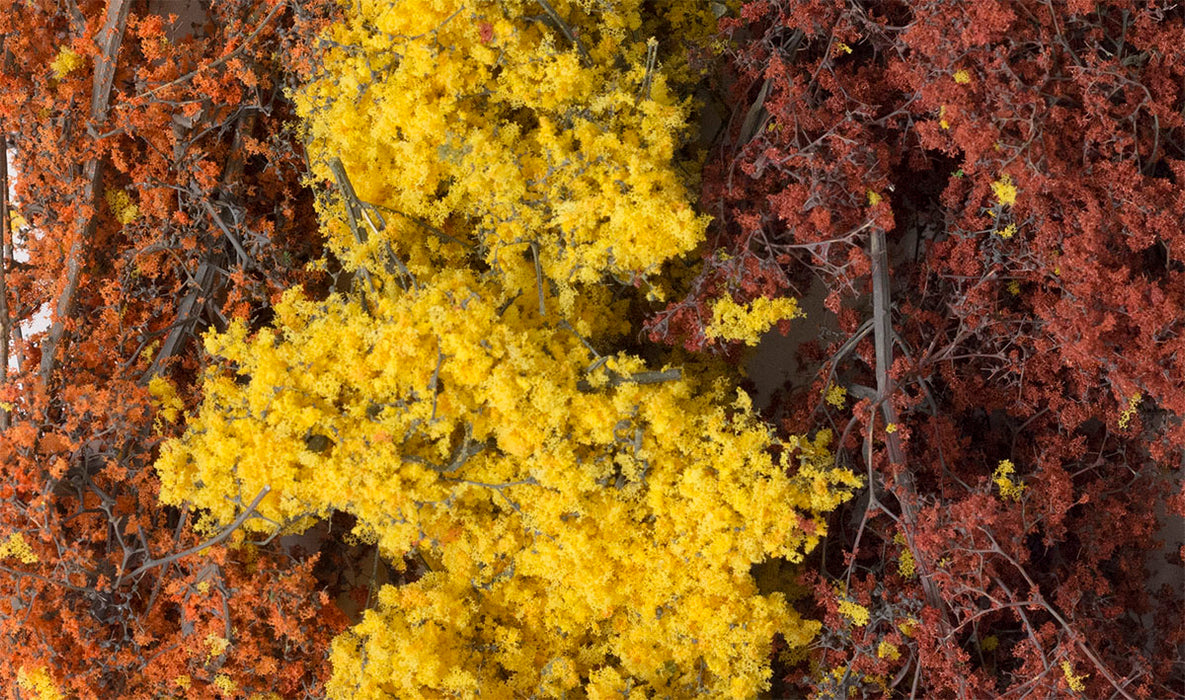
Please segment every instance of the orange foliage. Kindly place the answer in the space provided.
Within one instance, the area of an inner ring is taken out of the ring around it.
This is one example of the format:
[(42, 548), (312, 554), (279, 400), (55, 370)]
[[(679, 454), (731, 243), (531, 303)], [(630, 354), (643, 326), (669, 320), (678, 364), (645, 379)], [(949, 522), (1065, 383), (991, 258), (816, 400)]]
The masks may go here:
[[(235, 0), (216, 3), (197, 32), (147, 10), (157, 3), (86, 0), (68, 4), (37, 0), (8, 4), (0, 17), (0, 126), (19, 170), (14, 197), (0, 216), (14, 222), (0, 282), (4, 326), (15, 365), (0, 382), (0, 644), (5, 648), (0, 683), (6, 698), (49, 688), (80, 697), (214, 697), (269, 691), (288, 696), (316, 693), (327, 672), (323, 650), (345, 621), (311, 575), (315, 559), (296, 559), (277, 546), (245, 546), (200, 532), (195, 513), (158, 507), (154, 425), (168, 433), (179, 407), (194, 404), (192, 382), (202, 362), (194, 334), (234, 318), (260, 322), (275, 293), (294, 284), (317, 282), (302, 270), (319, 252), (312, 229), (311, 196), (299, 187), (303, 148), (282, 126), (291, 113), (282, 92), (312, 67), (302, 37), (312, 36), (331, 8), (318, 3)], [(36, 333), (29, 322), (41, 310), (52, 312), (50, 329)]]

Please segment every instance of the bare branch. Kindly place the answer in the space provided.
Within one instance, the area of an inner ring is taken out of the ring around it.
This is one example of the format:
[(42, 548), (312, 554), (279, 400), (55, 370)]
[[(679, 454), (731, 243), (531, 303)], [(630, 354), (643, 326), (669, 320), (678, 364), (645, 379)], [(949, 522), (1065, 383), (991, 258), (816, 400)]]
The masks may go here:
[(591, 58), (580, 39), (560, 16), (547, 0), (536, 0), (553, 24), (563, 33), (565, 37), (577, 50), (582, 62), (586, 66), (591, 65)]
[(271, 486), (264, 486), (260, 492), (235, 520), (218, 534), (206, 541), (190, 548), (163, 558), (146, 562), (128, 575), (119, 577), (123, 579), (134, 578), (153, 568), (171, 563), (182, 558), (195, 554), (219, 543), (226, 539), (250, 517), (263, 499), (271, 490)]
[(282, 9), (287, 7), (287, 1), (283, 0), (277, 4), (272, 9), (238, 47), (220, 58), (197, 68), (182, 76), (137, 95), (122, 106), (133, 104), (152, 96), (158, 92), (181, 83), (186, 82), (204, 71), (211, 70), (218, 67), (236, 57), (252, 44), (262, 31)]
[[(6, 383), (8, 375), (10, 331), (10, 314), (7, 301), (7, 281), (6, 277), (7, 259), (7, 238), (11, 227), (9, 214), (8, 193), (7, 156), (8, 145), (5, 125), (0, 124), (0, 384)], [(9, 422), (9, 412), (5, 409), (0, 409), (0, 430), (7, 429)]]
[[(89, 158), (83, 166), (84, 188), (80, 198), (82, 202), (89, 205), (89, 212), (76, 221), (76, 231), (67, 254), (65, 285), (54, 308), (54, 319), (43, 340), (40, 374), (43, 385), (48, 386), (56, 365), (58, 352), (65, 333), (66, 323), (72, 313), (82, 271), (84, 257), (97, 228), (97, 195), (102, 176), (99, 158)], [(99, 35), (101, 54), (95, 61), (90, 122), (94, 125), (105, 123), (109, 110), (111, 93), (116, 67), (116, 61), (126, 28), (130, 4), (129, 0), (111, 0), (108, 5), (106, 19)]]
[[(611, 370), (608, 371), (608, 382), (605, 388), (614, 388), (621, 385), (633, 383), (640, 384), (654, 384), (682, 380), (682, 368), (673, 368), (668, 370), (658, 371), (647, 371), (626, 375), (622, 375)], [(593, 391), (595, 387), (587, 380), (580, 380), (577, 386), (578, 390), (585, 392)]]

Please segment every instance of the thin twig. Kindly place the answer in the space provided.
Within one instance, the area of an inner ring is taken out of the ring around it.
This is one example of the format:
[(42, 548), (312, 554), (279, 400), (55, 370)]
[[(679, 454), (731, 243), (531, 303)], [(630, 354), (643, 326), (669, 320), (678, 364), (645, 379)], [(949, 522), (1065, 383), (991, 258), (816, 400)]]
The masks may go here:
[(652, 85), (653, 83), (653, 74), (656, 68), (658, 43), (654, 37), (651, 37), (647, 44), (647, 55), (645, 61), (645, 74), (639, 92), (639, 100), (646, 100), (650, 99)]
[[(168, 564), (162, 574), (155, 583), (145, 608), (146, 612), (151, 610), (164, 582), (171, 564)], [(188, 519), (189, 509), (189, 504), (185, 504), (182, 510), (175, 529), (173, 539), (174, 545), (179, 543), (181, 534)]]
[(385, 205), (375, 203), (358, 198), (359, 202), (378, 211), (385, 211), (399, 216), (405, 218), (420, 227), (446, 241), (458, 244), (467, 249), (473, 249), (472, 245), (454, 237), (424, 220), (417, 217), (394, 209)]
[(576, 49), (580, 57), (582, 62), (586, 67), (591, 65), (591, 58), (580, 39), (560, 16), (547, 0), (535, 0), (550, 19)]
[(206, 198), (201, 198), (201, 203), (213, 221), (224, 234), (226, 238), (230, 241), (240, 259), (240, 266), (246, 269), (249, 265), (251, 260), (237, 234), (227, 226), (221, 215)]
[(287, 0), (281, 0), (260, 22), (247, 38), (235, 49), (218, 59), (194, 69), (188, 73), (169, 82), (158, 86), (144, 93), (137, 95), (127, 102), (120, 105), (122, 107), (131, 105), (141, 100), (152, 96), (160, 91), (191, 79), (204, 71), (213, 69), (218, 67), (239, 55), (246, 48), (251, 45), (261, 32), (281, 10), (287, 6)]
[[(10, 331), (10, 319), (7, 298), (7, 282), (6, 278), (7, 258), (7, 237), (11, 226), (8, 199), (7, 153), (8, 147), (6, 125), (0, 123), (0, 384), (6, 383), (8, 375)], [(9, 424), (9, 410), (0, 408), (0, 431), (6, 430)]]
[[(339, 157), (333, 157), (328, 164), (345, 201), (347, 222), (357, 243), (364, 245), (368, 243), (370, 238), (366, 231), (357, 223), (362, 218), (376, 236), (383, 239), (382, 232), (371, 217), (366, 207), (371, 206), (361, 201), (354, 189), (342, 162)], [(388, 242), (384, 240), (387, 257), (383, 262), (384, 267), (390, 276), (408, 280), (412, 288), (418, 288), (415, 278), (404, 264), (395, 254)], [(370, 285), (372, 292), (376, 289), (368, 271), (363, 267), (359, 271)], [(407, 284), (402, 285), (406, 290)]]
[(1007, 560), (1021, 575), (1032, 590), (1038, 592), (1038, 598), (1035, 602), (1043, 608), (1063, 629), (1095, 667), (1121, 696), (1128, 700), (1136, 700), (1119, 683), (1112, 672), (1093, 651), (1083, 635), (1074, 630), (1063, 616), (1048, 603), (1040, 593), (1040, 588), (1020, 563), (1010, 555), (1006, 553), (996, 540), (986, 528), (979, 527), (992, 543), (994, 552)]
[(536, 277), (539, 308), (540, 317), (546, 317), (546, 313), (544, 301), (544, 291), (542, 273), (539, 255), (538, 243), (532, 242), (529, 246), (533, 256), (535, 273)]
[[(682, 368), (674, 368), (663, 371), (646, 371), (627, 375), (623, 375), (611, 370), (608, 373), (608, 381), (605, 388), (614, 388), (626, 384), (654, 384), (682, 380)], [(581, 392), (589, 392), (595, 389), (589, 380), (579, 380), (577, 387)], [(593, 366), (600, 365), (600, 361)]]
[(129, 574), (120, 578), (133, 578), (153, 568), (164, 565), (202, 551), (225, 540), (247, 520), (251, 517), (258, 505), (271, 490), (271, 486), (264, 486), (259, 493), (234, 521), (221, 532), (205, 542), (201, 543), (183, 551), (157, 560), (148, 561)]

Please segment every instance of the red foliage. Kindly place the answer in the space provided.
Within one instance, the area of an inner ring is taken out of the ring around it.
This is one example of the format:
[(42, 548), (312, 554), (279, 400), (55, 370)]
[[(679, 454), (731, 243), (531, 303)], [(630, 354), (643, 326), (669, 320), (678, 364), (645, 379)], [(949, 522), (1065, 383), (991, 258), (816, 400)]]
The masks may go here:
[[(913, 688), (927, 697), (1064, 694), (1078, 675), (1090, 697), (1180, 697), (1185, 679), (1182, 589), (1152, 586), (1157, 568), (1181, 581), (1180, 556), (1161, 562), (1158, 538), (1181, 535), (1163, 510), (1182, 511), (1182, 453), (1185, 448), (1185, 337), (1185, 228), (1185, 13), (1179, 7), (1119, 2), (936, 1), (857, 4), (820, 0), (753, 0), (723, 29), (731, 44), (729, 99), (740, 106), (704, 177), (705, 210), (720, 215), (692, 293), (652, 319), (652, 336), (695, 349), (703, 347), (703, 309), (724, 292), (739, 297), (784, 293), (808, 271), (827, 279), (844, 336), (832, 344), (813, 388), (817, 397), (836, 379), (862, 400), (847, 416), (818, 400), (790, 409), (793, 430), (836, 426), (849, 459), (874, 476), (869, 499), (836, 522), (829, 553), (845, 548), (844, 569), (828, 571), (815, 590), (830, 623), (818, 662), (848, 672), (844, 683), (876, 693)], [(884, 232), (891, 262), (892, 362), (879, 379), (868, 305), (873, 276), (869, 246), (872, 232)], [(834, 613), (839, 595), (858, 598), (880, 622), (854, 632)], [(909, 615), (922, 621), (897, 660), (877, 656), (877, 646)], [(1002, 459), (1016, 465), (1010, 484), (1026, 486), (1016, 500), (1005, 497), (994, 474)], [(898, 571), (903, 555), (914, 561), (914, 576)]]

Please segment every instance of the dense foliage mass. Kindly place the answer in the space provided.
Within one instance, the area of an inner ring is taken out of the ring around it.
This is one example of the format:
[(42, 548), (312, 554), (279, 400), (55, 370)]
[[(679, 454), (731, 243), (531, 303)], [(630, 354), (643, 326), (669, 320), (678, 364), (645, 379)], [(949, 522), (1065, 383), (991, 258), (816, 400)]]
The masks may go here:
[[(16, 167), (0, 169), (0, 693), (9, 698), (591, 697), (1185, 697), (1185, 484), (1185, 346), (1185, 9), (1163, 2), (1036, 0), (841, 2), (830, 0), (227, 0), (187, 3), (13, 0), (0, 16), (0, 142)], [(809, 328), (797, 356), (778, 360), (795, 374), (768, 407), (754, 406), (737, 367), (766, 333)]]
[[(1181, 483), (1185, 374), (1180, 366), (1185, 278), (1181, 256), (1185, 215), (1184, 18), (1179, 7), (1111, 2), (891, 2), (869, 6), (809, 0), (785, 2), (752, 1), (723, 23), (731, 72), (721, 87), (739, 107), (705, 172), (703, 210), (719, 214), (690, 295), (670, 305), (650, 323), (653, 336), (694, 348), (714, 349), (707, 321), (716, 299), (778, 297), (816, 274), (825, 284), (828, 307), (838, 313), (839, 334), (809, 348), (804, 360), (819, 369), (808, 401), (783, 406), (789, 429), (847, 425), (839, 450), (864, 463), (873, 483), (847, 534), (827, 544), (847, 551), (843, 568), (818, 571), (816, 593), (829, 614), (817, 667), (805, 683), (819, 694), (908, 692), (965, 697), (1083, 692), (1090, 695), (1178, 697), (1182, 688), (1181, 520), (1185, 505)], [(871, 611), (864, 625), (843, 624), (842, 595), (854, 596)], [(1170, 537), (1167, 562), (1157, 540)]]
[(340, 697), (471, 695), (559, 697), (578, 689), (595, 698), (629, 692), (750, 697), (768, 684), (770, 643), (779, 632), (792, 647), (804, 647), (819, 627), (800, 618), (780, 592), (760, 594), (750, 568), (772, 557), (800, 561), (826, 531), (821, 515), (843, 500), (860, 479), (832, 464), (827, 434), (776, 441), (724, 378), (649, 366), (637, 355), (612, 349), (630, 329), (624, 303), (668, 260), (698, 243), (704, 225), (690, 208), (674, 152), (686, 130), (687, 107), (670, 92), (683, 76), (678, 44), (663, 47), (654, 37), (700, 32), (698, 15), (644, 12), (640, 2), (622, 1), (603, 14), (556, 2), (562, 31), (525, 16), (527, 3), (433, 3), (405, 13), (364, 2), (331, 32), (322, 76), (301, 92), (315, 172), (335, 184), (322, 203), (331, 246), (355, 278), (354, 291), (315, 301), (294, 290), (277, 306), (275, 324), (249, 337), (242, 323), (207, 342), (229, 364), (206, 377), (204, 403), (184, 439), (167, 444), (159, 464), (165, 501), (192, 501), (225, 524), (258, 492), (262, 529), (306, 523), (335, 510), (356, 515), (358, 536), (374, 538), (390, 560), (418, 551), (430, 571), (412, 584), (382, 588), (376, 608), (334, 645), (331, 696)]
[[(173, 433), (182, 407), (194, 399), (192, 378), (200, 363), (193, 335), (207, 326), (262, 313), (275, 293), (306, 277), (298, 262), (318, 254), (319, 243), (301, 233), (314, 223), (310, 196), (302, 189), (300, 144), (283, 126), (293, 114), (281, 91), (297, 82), (303, 35), (317, 27), (315, 14), (301, 15), (285, 3), (219, 2), (195, 33), (179, 21), (132, 2), (19, 2), (6, 3), (0, 15), (0, 132), (14, 162), (0, 210), (5, 246), (0, 291), (2, 403), (0, 442), (0, 688), (6, 697), (186, 697), (313, 693), (328, 675), (323, 650), (345, 621), (318, 591), (311, 560), (295, 561), (282, 550), (232, 546), (195, 531), (193, 509), (161, 509), (157, 502), (159, 483), (151, 467), (161, 435)], [(49, 314), (52, 325), (38, 333), (35, 319)]]

